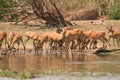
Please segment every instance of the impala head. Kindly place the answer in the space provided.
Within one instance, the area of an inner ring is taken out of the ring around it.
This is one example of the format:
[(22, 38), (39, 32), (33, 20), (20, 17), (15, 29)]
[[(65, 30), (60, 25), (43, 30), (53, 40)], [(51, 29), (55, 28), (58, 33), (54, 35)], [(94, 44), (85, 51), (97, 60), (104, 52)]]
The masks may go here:
[(111, 31), (112, 35), (114, 31), (112, 26), (110, 27), (106, 27), (108, 31), (109, 34)]
[(67, 26), (63, 28), (66, 30), (73, 30), (73, 26)]

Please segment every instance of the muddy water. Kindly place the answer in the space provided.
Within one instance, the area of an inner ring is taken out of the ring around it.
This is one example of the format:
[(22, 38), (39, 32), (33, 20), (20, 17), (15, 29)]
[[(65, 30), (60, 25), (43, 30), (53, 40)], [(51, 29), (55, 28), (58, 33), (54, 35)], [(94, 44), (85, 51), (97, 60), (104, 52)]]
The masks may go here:
[[(15, 71), (18, 73), (24, 70), (28, 70), (35, 75), (36, 75), (36, 78), (33, 79), (50, 80), (48, 79), (54, 80), (58, 80), (62, 79), (69, 80), (81, 80), (81, 78), (87, 80), (88, 78), (92, 80), (116, 80), (120, 79), (120, 52), (111, 53), (107, 53), (107, 55), (99, 56), (91, 54), (85, 54), (87, 55), (81, 54), (78, 53), (80, 52), (74, 53), (73, 51), (73, 57), (70, 56), (65, 53), (62, 56), (62, 57), (55, 54), (54, 55), (52, 54), (47, 55), (47, 57), (40, 55), (36, 56), (32, 54), (25, 54), (27, 55), (21, 54), (13, 54), (15, 55), (10, 54), (9, 56), (2, 56), (0, 59), (0, 68), (3, 69), (12, 69), (10, 70)], [(44, 73), (44, 76), (40, 76), (43, 75)]]

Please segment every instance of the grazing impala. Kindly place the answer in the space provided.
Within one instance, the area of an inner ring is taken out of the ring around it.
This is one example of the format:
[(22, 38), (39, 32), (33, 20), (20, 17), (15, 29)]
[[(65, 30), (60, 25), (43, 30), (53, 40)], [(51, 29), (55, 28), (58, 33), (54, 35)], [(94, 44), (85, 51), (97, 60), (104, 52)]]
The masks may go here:
[(15, 34), (15, 35), (12, 40), (10, 45), (10, 49), (13, 49), (13, 47), (16, 51), (16, 48), (14, 46), (16, 42), (18, 46), (18, 50), (19, 50), (19, 46), (21, 42), (24, 48), (25, 51), (25, 45), (24, 45), (22, 36), (19, 34)]
[(53, 32), (50, 34), (48, 34), (48, 39), (49, 45), (52, 50), (53, 47), (53, 50), (58, 50), (56, 49), (62, 47), (65, 37), (66, 31), (64, 31), (60, 33)]
[(113, 45), (116, 46), (115, 43), (115, 39), (117, 44), (119, 47), (120, 45), (119, 43), (120, 39), (119, 41), (120, 37), (120, 29), (119, 29), (115, 31), (114, 32), (112, 25), (111, 27), (107, 27), (108, 33), (112, 33), (111, 34), (109, 37), (109, 41), (112, 37), (113, 39)]
[(42, 49), (44, 44), (46, 47), (45, 43), (46, 45), (47, 43), (48, 42), (50, 50), (53, 48), (57, 50), (57, 45), (61, 46), (62, 44), (62, 42), (61, 42), (64, 37), (63, 36), (65, 32), (64, 33), (62, 32), (58, 33), (54, 32), (42, 32), (44, 33), (40, 34), (38, 39), (39, 41), (39, 47), (40, 45)]
[(27, 31), (25, 34), (25, 36), (28, 38), (25, 40), (25, 44), (28, 40), (33, 39), (33, 40), (36, 39), (38, 36), (38, 34), (32, 31)]
[(5, 41), (5, 46), (7, 49), (7, 33), (5, 31), (1, 31), (0, 34), (0, 48), (1, 48), (3, 41), (4, 39)]
[(25, 36), (28, 38), (24, 41), (25, 43), (25, 45), (27, 41), (31, 39), (33, 40), (33, 46), (35, 46), (36, 42), (38, 39), (39, 34), (36, 33), (31, 31), (27, 31), (25, 34)]
[(43, 49), (44, 45), (46, 48), (46, 45), (48, 41), (48, 35), (51, 33), (46, 32), (42, 32), (44, 33), (39, 34), (38, 41), (38, 47), (39, 45), (40, 49)]

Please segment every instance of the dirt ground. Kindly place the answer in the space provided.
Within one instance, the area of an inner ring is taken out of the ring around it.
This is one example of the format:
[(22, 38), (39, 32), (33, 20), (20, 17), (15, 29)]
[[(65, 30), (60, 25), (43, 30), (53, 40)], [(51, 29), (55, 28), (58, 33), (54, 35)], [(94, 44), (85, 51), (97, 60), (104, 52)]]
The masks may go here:
[[(22, 34), (27, 31), (29, 30), (34, 31), (38, 33), (41, 33), (47, 31), (54, 31), (57, 29), (55, 28), (48, 28), (50, 29), (46, 28), (45, 28), (41, 26), (40, 25), (39, 23), (31, 22), (28, 23), (28, 25), (22, 24), (24, 23), (19, 23), (18, 25), (14, 25), (14, 23), (10, 22), (0, 22), (0, 31), (5, 31), (9, 33), (9, 32), (13, 31), (13, 32)], [(73, 27), (75, 28), (79, 27), (83, 30), (95, 30), (102, 31), (100, 30), (104, 31), (107, 31), (106, 27), (113, 26), (113, 29), (118, 30), (116, 29), (120, 29), (120, 20), (106, 20), (101, 24), (99, 20), (83, 20), (81, 21), (72, 21), (72, 23), (76, 23), (77, 24)], [(93, 23), (90, 22), (92, 21)]]
[[(45, 28), (39, 25), (41, 24), (38, 24), (40, 23), (30, 22), (26, 25), (22, 24), (24, 23), (19, 23), (18, 25), (14, 25), (14, 23), (10, 22), (0, 22), (0, 31), (6, 31), (9, 35), (9, 32), (13, 32), (18, 33), (22, 35), (23, 35), (24, 39), (25, 39), (24, 33), (27, 31), (32, 31), (36, 32), (40, 34), (40, 33), (45, 32), (55, 31), (57, 29), (55, 28), (48, 28), (50, 29), (46, 28)], [(77, 24), (73, 27), (75, 28), (79, 27), (83, 30), (90, 30), (105, 31), (108, 37), (108, 35), (109, 35), (107, 31), (106, 27), (113, 26), (114, 31), (115, 30), (120, 29), (120, 20), (106, 20), (101, 24), (102, 23), (98, 20), (83, 20), (81, 21), (72, 21), (72, 23), (76, 23)], [(27, 47), (31, 47), (32, 48), (31, 44), (28, 44)], [(31, 43), (30, 41), (29, 43)], [(94, 23), (91, 23), (92, 22)]]

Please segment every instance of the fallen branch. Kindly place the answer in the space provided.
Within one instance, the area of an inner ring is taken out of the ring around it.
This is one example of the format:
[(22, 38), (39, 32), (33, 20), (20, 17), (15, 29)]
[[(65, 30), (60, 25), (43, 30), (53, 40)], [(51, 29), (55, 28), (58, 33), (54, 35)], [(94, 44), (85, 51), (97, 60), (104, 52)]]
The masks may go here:
[(105, 53), (112, 52), (119, 51), (120, 49), (109, 49), (111, 50), (107, 49), (100, 48), (95, 50), (94, 49), (93, 54), (96, 54)]

